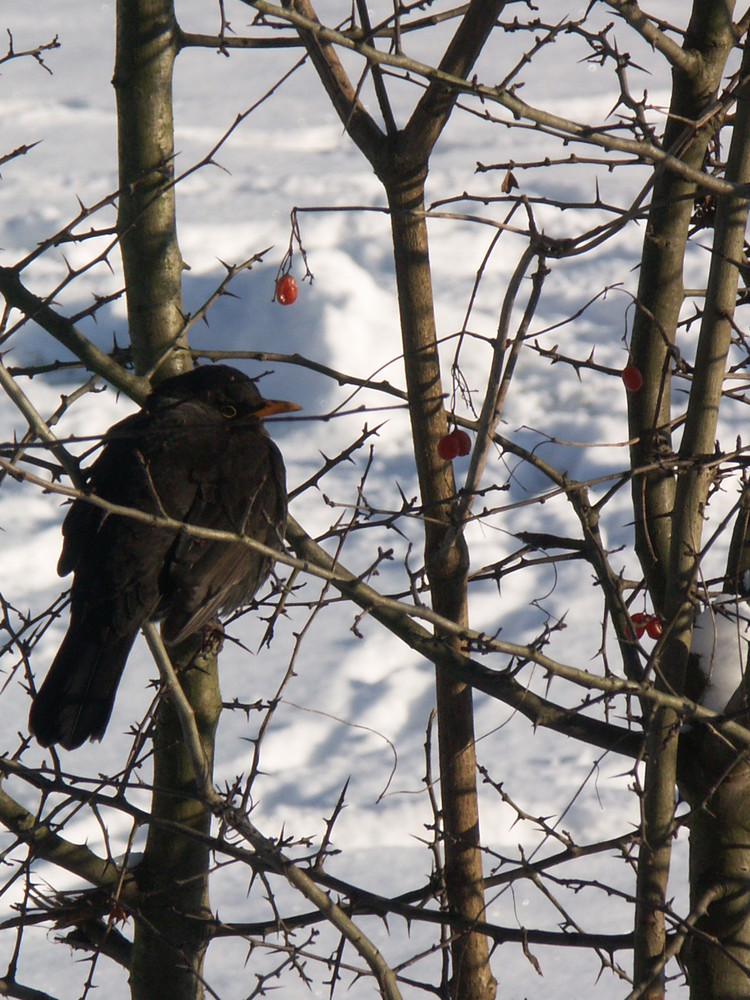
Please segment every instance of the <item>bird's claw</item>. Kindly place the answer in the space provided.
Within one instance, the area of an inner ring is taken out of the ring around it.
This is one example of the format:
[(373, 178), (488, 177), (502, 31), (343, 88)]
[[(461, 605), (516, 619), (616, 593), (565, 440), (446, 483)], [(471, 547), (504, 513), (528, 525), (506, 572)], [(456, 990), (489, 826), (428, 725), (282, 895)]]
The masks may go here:
[(201, 653), (211, 655), (218, 655), (223, 648), (225, 631), (221, 622), (217, 619), (213, 619), (201, 628)]

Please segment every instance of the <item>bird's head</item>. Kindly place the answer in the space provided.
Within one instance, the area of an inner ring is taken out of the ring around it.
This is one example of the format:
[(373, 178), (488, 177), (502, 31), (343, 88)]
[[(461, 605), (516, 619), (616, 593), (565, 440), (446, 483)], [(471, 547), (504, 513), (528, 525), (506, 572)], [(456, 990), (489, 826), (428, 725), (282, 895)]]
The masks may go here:
[(164, 380), (154, 388), (145, 405), (146, 409), (152, 411), (180, 404), (189, 401), (200, 401), (217, 410), (228, 419), (256, 418), (261, 420), (271, 415), (299, 410), (299, 406), (289, 401), (264, 399), (253, 380), (239, 370), (227, 365), (212, 365), (198, 367), (186, 373)]

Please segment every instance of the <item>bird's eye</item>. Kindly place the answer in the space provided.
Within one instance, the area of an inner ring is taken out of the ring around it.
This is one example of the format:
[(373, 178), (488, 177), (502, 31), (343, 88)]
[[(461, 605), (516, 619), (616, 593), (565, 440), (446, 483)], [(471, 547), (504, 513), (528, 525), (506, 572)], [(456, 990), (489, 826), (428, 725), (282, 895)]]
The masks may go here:
[(229, 404), (225, 404), (221, 409), (222, 415), (228, 419), (234, 418), (237, 414), (237, 409), (233, 405)]

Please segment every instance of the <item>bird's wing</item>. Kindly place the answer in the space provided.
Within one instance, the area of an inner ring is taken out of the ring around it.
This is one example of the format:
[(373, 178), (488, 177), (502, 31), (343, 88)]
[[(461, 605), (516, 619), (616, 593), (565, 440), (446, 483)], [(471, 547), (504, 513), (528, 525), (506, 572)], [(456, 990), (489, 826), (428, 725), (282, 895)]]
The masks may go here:
[[(89, 738), (101, 738), (110, 715), (118, 685), (129, 651), (143, 622), (155, 614), (159, 601), (159, 576), (168, 551), (174, 544), (176, 529), (162, 529), (134, 519), (110, 513), (81, 498), (71, 506), (63, 525), (64, 545), (58, 568), (62, 575), (75, 569), (71, 593), (71, 618), (67, 634), (34, 701), (29, 726), (43, 747), (57, 742), (71, 750)], [(131, 417), (109, 433), (108, 437), (119, 431), (90, 469), (88, 488), (99, 497), (122, 506), (152, 511), (156, 508), (147, 470), (140, 456), (134, 434), (144, 429), (141, 421)]]
[[(112, 502), (127, 506), (137, 506), (143, 490), (133, 478), (135, 449), (134, 442), (149, 424), (143, 413), (136, 413), (112, 426), (102, 440), (104, 448), (96, 460), (86, 471), (86, 487), (87, 491)], [(83, 499), (76, 499), (70, 507), (63, 523), (63, 546), (57, 569), (59, 575), (64, 576), (76, 569), (85, 553), (97, 544), (99, 531), (107, 515), (104, 509)]]
[[(230, 611), (250, 601), (271, 570), (271, 559), (240, 543), (230, 543), (199, 539), (184, 532), (178, 537), (167, 561), (161, 583), (161, 588), (167, 613), (162, 624), (162, 633), (166, 642), (175, 643), (195, 632), (223, 611)], [(281, 550), (286, 517), (286, 506), (283, 464), (278, 450), (268, 437), (256, 433), (247, 439), (247, 448), (232, 451), (215, 481), (199, 489), (185, 521), (204, 527), (242, 533), (267, 545)], [(241, 468), (237, 467), (236, 454), (241, 455)]]

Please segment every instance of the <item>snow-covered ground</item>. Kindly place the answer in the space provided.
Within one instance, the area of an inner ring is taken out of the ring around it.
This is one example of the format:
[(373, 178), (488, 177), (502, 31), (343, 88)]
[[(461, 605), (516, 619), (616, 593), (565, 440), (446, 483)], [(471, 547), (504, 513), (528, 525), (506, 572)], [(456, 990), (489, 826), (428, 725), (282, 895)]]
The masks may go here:
[[(346, 211), (345, 206), (383, 207), (381, 185), (346, 136), (307, 65), (243, 122), (210, 165), (190, 175), (178, 188), (179, 240), (185, 261), (184, 304), (193, 311), (212, 293), (230, 264), (272, 245), (263, 263), (239, 278), (190, 336), (195, 349), (296, 353), (345, 373), (403, 384), (388, 217), (380, 211)], [(394, 894), (425, 883), (431, 867), (423, 742), (434, 697), (433, 669), (375, 623), (346, 606), (332, 601), (311, 621), (263, 746), (252, 819), (265, 834), (319, 838), (348, 777), (347, 806), (335, 825), (332, 873), (380, 892)], [(61, 47), (44, 55), (50, 74), (28, 58), (3, 65), (0, 77), (1, 153), (40, 140), (26, 156), (4, 165), (0, 185), (0, 265), (13, 264), (79, 212), (117, 188), (113, 89), (114, 2), (39, 1), (4, 7), (1, 27), (11, 29), (17, 50), (59, 37)], [(521, 808), (585, 844), (627, 833), (638, 820), (628, 761), (539, 730), (493, 699), (477, 694), (478, 760)], [(270, 370), (262, 391), (301, 404), (302, 416), (270, 427), (285, 456), (291, 490), (355, 439), (364, 425), (381, 425), (363, 494), (374, 510), (393, 511), (418, 494), (406, 411), (397, 400), (370, 390), (357, 392), (334, 419), (326, 419), (353, 391), (301, 365), (246, 362), (251, 374)], [(606, 475), (627, 465), (625, 399), (619, 378), (552, 364), (529, 351), (522, 353), (502, 430), (579, 479)], [(540, 338), (544, 345), (584, 359), (594, 347), (600, 364), (622, 368), (643, 228), (631, 225), (598, 253), (552, 264), (532, 331), (543, 331), (575, 313), (599, 291), (620, 283), (571, 323)], [(600, 594), (576, 562), (473, 587), (471, 625), (522, 643), (565, 616), (566, 628), (552, 637), (550, 652), (579, 667), (600, 670)], [(300, 50), (233, 52), (229, 59), (208, 48), (181, 53), (175, 75), (177, 170), (183, 173), (205, 156), (225, 130), (300, 58)], [(57, 498), (5, 479), (0, 494), (2, 593), (21, 612), (41, 613), (61, 590), (55, 572), (63, 511)], [(427, 197), (500, 194), (501, 173), (475, 174), (475, 165), (549, 153), (538, 132), (511, 132), (458, 110), (433, 157)], [(531, 529), (577, 535), (576, 523), (562, 498), (528, 506), (523, 503), (546, 485), (539, 475), (496, 454), (485, 482), (510, 485), (487, 504), (504, 508), (474, 525), (469, 535), (474, 571), (515, 550), (514, 532)], [(493, 962), (504, 998), (621, 997), (629, 990), (588, 952), (532, 947), (545, 977), (540, 978), (517, 944), (498, 948)], [(430, 223), (431, 253), (447, 378), (476, 274), (495, 231), (458, 218)], [(604, 121), (616, 101), (610, 77), (598, 65), (578, 65), (582, 51), (564, 37), (529, 76), (523, 99), (580, 120)], [(228, 641), (220, 663), (223, 699), (250, 702), (274, 696), (321, 583), (310, 578), (277, 627), (272, 646), (251, 654)], [(150, 705), (155, 668), (139, 639), (104, 740), (62, 757), (66, 768), (95, 776), (121, 768), (129, 727)], [(622, 859), (597, 855), (565, 870), (592, 885), (564, 904), (583, 930), (625, 933), (631, 913), (605, 887), (633, 892), (633, 871)], [(341, 561), (356, 573), (367, 569), (380, 547), (394, 552), (371, 582), (384, 593), (403, 594), (421, 558), (419, 522), (354, 531), (341, 547)], [(582, 202), (595, 197), (624, 206), (646, 177), (643, 172), (562, 166), (519, 178), (527, 193)], [(41, 928), (26, 932), (17, 975), (19, 981), (63, 998), (78, 996), (89, 967)], [(293, 502), (293, 514), (313, 536), (349, 515), (367, 459), (367, 447)], [(532, 822), (521, 823), (491, 788), (484, 788), (481, 819), (489, 872), (501, 859), (557, 849)], [(222, 1000), (245, 997), (253, 990), (255, 972), (275, 962), (245, 944), (216, 942), (209, 951), (205, 978)], [(508, 234), (489, 258), (467, 329), (492, 339), (507, 282), (524, 244)], [(508, 926), (559, 928), (564, 918), (531, 882), (490, 890), (488, 920)], [(314, 283), (301, 285), (298, 303), (285, 310), (272, 302), (274, 276), (290, 238), (290, 211), (296, 206)], [(218, 736), (217, 780), (230, 781), (249, 767), (259, 714), (226, 713)], [(55, 429), (60, 436), (99, 433), (133, 407), (108, 390), (77, 401)], [(394, 919), (361, 923), (395, 965), (431, 947), (433, 930)], [(232, 866), (214, 877), (211, 902), (225, 920), (250, 921), (268, 912)], [(42, 294), (95, 253), (91, 240), (45, 253), (26, 273), (31, 286)], [(607, 508), (602, 528), (616, 568), (636, 576), (626, 489)], [(0, 349), (6, 366), (21, 366), (67, 356), (43, 331), (29, 326)], [(59, 308), (73, 314), (118, 287), (118, 279), (103, 263), (72, 283), (58, 297)], [(5, 753), (13, 753), (26, 724), (28, 701), (19, 672), (1, 695)], [(117, 300), (80, 325), (103, 349), (126, 341), (125, 301)], [(479, 65), (479, 76), (496, 83), (517, 60), (531, 39), (500, 34)], [(64, 372), (22, 383), (39, 412), (49, 416), (77, 380)], [(538, 208), (537, 221), (553, 237), (572, 235), (606, 217), (604, 213)], [(459, 361), (470, 388), (481, 395), (491, 356), (486, 341), (466, 340)], [(177, 12), (186, 31), (216, 31), (219, 11), (207, 0), (183, 0)], [(59, 619), (35, 645), (31, 666), (41, 680), (65, 629)], [(127, 996), (125, 973), (101, 959), (93, 977), (103, 996)], [(257, 651), (265, 626), (259, 615), (248, 615), (229, 630), (249, 649)], [(65, 832), (101, 851), (101, 832), (90, 815), (81, 812)], [(634, 78), (656, 106), (668, 102), (668, 72)], [(6, 397), (0, 397), (3, 440), (24, 432), (24, 421)], [(676, 844), (674, 906), (685, 908), (683, 838)], [(442, 210), (501, 218), (507, 209), (463, 201)], [(435, 980), (438, 959), (428, 955), (404, 971), (413, 980)], [(294, 1000), (311, 995), (307, 986), (287, 973), (279, 995)], [(536, 689), (555, 700), (571, 698), (561, 682), (536, 677)], [(111, 816), (111, 847), (123, 849), (131, 830), (121, 817)], [(228, 15), (237, 34), (246, 33), (253, 11), (239, 4)], [(327, 971), (310, 964), (313, 996), (328, 996)], [(641, 63), (657, 61), (621, 27), (623, 44)], [(401, 122), (415, 98), (414, 87), (395, 88)], [(11, 958), (16, 933), (0, 930), (0, 967)], [(36, 871), (59, 888), (72, 888), (72, 878), (42, 866)], [(335, 24), (349, 9), (328, 0), (319, 13)], [(282, 913), (309, 908), (279, 886)], [(347, 997), (373, 997), (375, 986), (355, 979)], [(705, 260), (695, 260), (688, 284), (701, 285)], [(543, 14), (552, 23), (569, 10), (552, 2)], [(112, 209), (95, 217), (97, 227), (114, 222)], [(35, 745), (23, 757), (30, 764), (43, 756)], [(405, 998), (425, 995), (405, 985)], [(468, 464), (455, 462), (459, 482)], [(347, 948), (343, 960), (361, 964)]]

